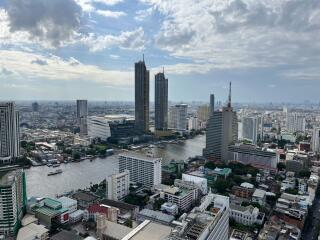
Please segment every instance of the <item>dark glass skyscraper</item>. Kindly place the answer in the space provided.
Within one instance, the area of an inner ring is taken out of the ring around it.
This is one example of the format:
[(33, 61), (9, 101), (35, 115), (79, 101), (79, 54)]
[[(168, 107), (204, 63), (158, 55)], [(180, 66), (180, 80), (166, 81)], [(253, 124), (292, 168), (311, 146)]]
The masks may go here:
[(158, 130), (167, 130), (168, 126), (168, 79), (165, 78), (164, 72), (155, 75), (155, 129)]
[(215, 96), (216, 95), (212, 94), (210, 96), (210, 109), (209, 116), (211, 116), (213, 114), (215, 106)]
[(135, 65), (135, 126), (137, 131), (141, 133), (144, 133), (149, 131), (149, 72), (146, 67), (145, 63), (143, 58), (143, 61), (136, 62)]

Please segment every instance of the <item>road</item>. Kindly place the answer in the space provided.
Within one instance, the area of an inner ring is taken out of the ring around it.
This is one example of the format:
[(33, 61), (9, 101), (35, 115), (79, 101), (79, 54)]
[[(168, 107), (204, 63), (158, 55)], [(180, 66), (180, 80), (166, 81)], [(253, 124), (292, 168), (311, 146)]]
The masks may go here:
[(309, 211), (308, 217), (307, 217), (304, 228), (302, 232), (302, 236), (301, 239), (304, 240), (317, 240), (318, 234), (318, 227), (320, 223), (320, 197), (317, 197), (317, 195), (313, 205)]

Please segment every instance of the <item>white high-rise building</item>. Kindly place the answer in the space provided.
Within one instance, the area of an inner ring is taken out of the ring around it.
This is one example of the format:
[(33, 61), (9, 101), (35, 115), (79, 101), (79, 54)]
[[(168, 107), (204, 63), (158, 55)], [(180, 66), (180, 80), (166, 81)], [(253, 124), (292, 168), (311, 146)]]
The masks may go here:
[(128, 170), (125, 170), (125, 171), (121, 173), (113, 174), (107, 177), (106, 182), (107, 180), (107, 199), (113, 200), (117, 201), (122, 199), (129, 194), (129, 189), (130, 185), (129, 176), (130, 174)]
[(19, 156), (20, 152), (20, 134), (19, 119), (19, 115), (18, 111), (16, 111), (14, 102), (0, 102), (0, 162), (5, 163), (9, 163)]
[(258, 140), (259, 128), (259, 123), (261, 120), (257, 117), (243, 117), (242, 120), (242, 138), (245, 139), (250, 140), (253, 144), (257, 144)]
[(161, 184), (162, 177), (161, 168), (161, 164), (162, 158), (156, 158), (148, 156), (134, 152), (125, 152), (127, 153), (122, 153), (118, 155), (119, 161), (119, 172), (121, 173), (125, 171), (125, 170), (129, 170), (130, 174), (130, 181), (133, 182), (142, 184), (147, 187), (152, 187), (155, 185)]
[(288, 112), (287, 119), (287, 129), (288, 131), (293, 133), (299, 131), (305, 131), (305, 117), (296, 113), (293, 113), (289, 114)]
[(313, 130), (312, 141), (312, 148), (313, 152), (320, 153), (320, 129), (319, 127), (315, 127)]
[(19, 223), (23, 216), (23, 211), (26, 206), (26, 193), (25, 178), (24, 174), (23, 169), (18, 169), (13, 171), (1, 172), (0, 185), (0, 235), (4, 235), (5, 238), (16, 234), (19, 227)]
[(80, 134), (83, 135), (87, 135), (88, 132), (87, 127), (87, 121), (88, 113), (87, 100), (77, 100), (77, 117), (78, 123), (80, 127)]
[(191, 130), (197, 130), (199, 129), (199, 125), (198, 118), (194, 116), (193, 116), (189, 118), (188, 121), (188, 128), (189, 132)]
[(169, 129), (176, 131), (186, 131), (187, 127), (187, 111), (188, 105), (186, 104), (178, 104), (170, 107), (169, 116)]

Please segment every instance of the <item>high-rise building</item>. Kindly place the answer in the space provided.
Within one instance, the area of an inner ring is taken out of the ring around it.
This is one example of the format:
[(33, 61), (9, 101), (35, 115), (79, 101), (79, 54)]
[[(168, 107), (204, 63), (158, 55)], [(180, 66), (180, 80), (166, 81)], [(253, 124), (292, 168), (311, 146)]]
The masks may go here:
[(231, 106), (231, 84), (230, 82), (229, 98), (227, 107), (223, 107), (222, 111), (214, 111), (212, 115), (209, 118), (207, 126), (206, 141), (206, 146), (203, 150), (203, 155), (207, 158), (216, 161), (228, 161), (228, 146), (238, 140), (238, 125), (236, 112), (234, 112)]
[(314, 127), (312, 137), (312, 151), (316, 153), (320, 153), (320, 128), (318, 127)]
[(18, 111), (16, 111), (14, 102), (0, 102), (0, 162), (5, 163), (9, 163), (19, 156), (20, 152), (20, 134), (19, 119), (19, 115)]
[(214, 94), (211, 94), (210, 97), (210, 117), (213, 113), (215, 108), (215, 98)]
[(32, 105), (32, 111), (34, 112), (38, 112), (39, 110), (39, 103), (37, 102), (33, 102)]
[(121, 173), (125, 171), (125, 170), (129, 170), (130, 180), (132, 182), (138, 183), (142, 184), (147, 187), (152, 187), (161, 183), (162, 178), (161, 171), (161, 164), (162, 158), (156, 158), (133, 152), (123, 153), (119, 154), (119, 172)]
[(87, 126), (88, 108), (87, 104), (87, 100), (77, 100), (77, 117), (78, 123), (80, 127), (80, 134), (83, 135), (87, 135), (88, 133)]
[(168, 126), (168, 80), (169, 79), (165, 78), (164, 72), (155, 75), (155, 129), (158, 130), (167, 130)]
[(135, 65), (135, 125), (137, 130), (141, 133), (145, 133), (149, 131), (149, 70), (147, 70), (145, 63), (143, 58), (143, 61), (136, 62)]
[(107, 177), (106, 182), (107, 180), (107, 199), (113, 200), (117, 201), (122, 199), (129, 194), (129, 189), (130, 185), (129, 180), (129, 172), (130, 171), (126, 170), (125, 171), (121, 173), (113, 174)]
[(188, 105), (186, 104), (178, 104), (170, 107), (169, 116), (169, 129), (176, 131), (186, 131), (188, 122), (187, 121), (187, 111)]
[(16, 235), (17, 232), (26, 207), (26, 203), (27, 199), (26, 194), (26, 188), (25, 177), (23, 169), (19, 169), (11, 171), (1, 171), (0, 174), (1, 178), (0, 179), (0, 235), (4, 235), (6, 240), (9, 236)]
[(288, 113), (287, 116), (287, 129), (288, 131), (293, 133), (299, 131), (305, 131), (305, 117), (296, 113)]
[(242, 120), (242, 138), (248, 140), (250, 140), (253, 144), (257, 144), (258, 140), (259, 130), (259, 125), (261, 121), (261, 119), (257, 117), (243, 117)]

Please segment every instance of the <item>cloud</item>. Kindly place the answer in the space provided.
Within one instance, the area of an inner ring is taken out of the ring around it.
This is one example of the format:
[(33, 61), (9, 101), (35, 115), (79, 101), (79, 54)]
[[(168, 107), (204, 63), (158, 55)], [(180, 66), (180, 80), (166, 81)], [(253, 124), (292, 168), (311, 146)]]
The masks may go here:
[[(107, 86), (118, 86), (123, 87), (132, 85), (132, 72), (126, 71), (106, 70), (94, 65), (83, 64), (73, 58), (66, 60), (54, 55), (47, 56), (38, 54), (19, 51), (0, 50), (0, 66), (5, 64), (10, 71), (18, 73), (26, 81), (34, 79), (40, 79), (43, 81), (78, 81), (82, 80)], [(47, 65), (32, 64), (29, 59), (40, 59), (47, 62)], [(7, 71), (2, 69), (2, 72)]]
[(116, 5), (124, 1), (122, 0), (92, 0), (97, 3), (101, 3), (112, 6), (112, 5)]
[[(145, 4), (162, 15), (161, 28), (155, 36), (155, 44), (161, 49), (166, 51), (173, 57), (190, 61), (206, 72), (208, 68), (215, 69), (258, 68), (297, 65), (302, 66), (320, 64), (320, 1), (316, 0), (303, 1), (299, 0), (281, 0), (277, 1), (261, 0), (250, 1), (246, 0), (177, 0), (173, 1), (167, 0), (140, 0)], [(179, 66), (188, 67), (186, 63)], [(202, 64), (208, 65), (203, 69)]]
[(10, 0), (8, 3), (8, 9), (7, 9), (9, 20), (10, 32), (27, 32), (32, 40), (40, 41), (49, 46), (55, 47), (63, 45), (63, 43), (72, 40), (80, 26), (81, 8), (74, 0), (56, 0), (52, 1), (42, 0)]
[(90, 50), (94, 52), (103, 50), (109, 48), (113, 46), (118, 46), (122, 49), (132, 50), (136, 51), (140, 51), (144, 49), (145, 40), (144, 39), (144, 31), (142, 27), (140, 27), (135, 30), (131, 31), (125, 31), (121, 32), (118, 36), (112, 35), (97, 36), (94, 34), (90, 34), (89, 36), (83, 37), (82, 42), (83, 43), (88, 46)]
[(2, 75), (6, 76), (14, 74), (14, 72), (4, 67), (3, 66), (0, 70), (0, 75)]
[(109, 58), (115, 59), (119, 59), (121, 57), (118, 55), (112, 54), (108, 55), (111, 57)]
[(97, 10), (96, 13), (102, 16), (112, 18), (118, 18), (124, 16), (126, 16), (126, 13), (121, 11), (117, 11), (103, 10)]
[(37, 58), (37, 59), (31, 61), (31, 64), (36, 64), (44, 66), (42, 65), (48, 65), (48, 62), (45, 60)]
[(144, 20), (148, 17), (152, 15), (154, 9), (152, 7), (145, 9), (136, 11), (136, 16), (134, 17), (136, 21), (142, 21)]

